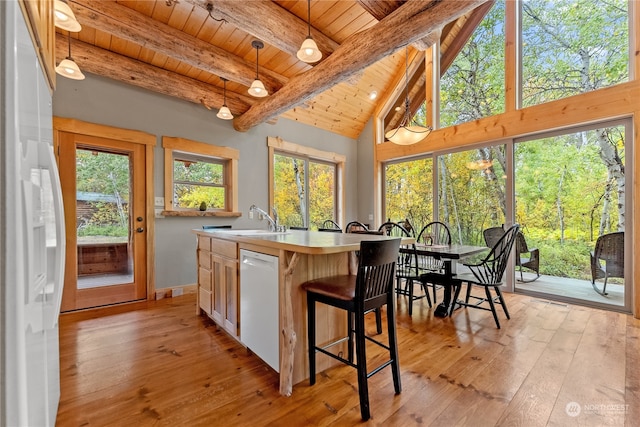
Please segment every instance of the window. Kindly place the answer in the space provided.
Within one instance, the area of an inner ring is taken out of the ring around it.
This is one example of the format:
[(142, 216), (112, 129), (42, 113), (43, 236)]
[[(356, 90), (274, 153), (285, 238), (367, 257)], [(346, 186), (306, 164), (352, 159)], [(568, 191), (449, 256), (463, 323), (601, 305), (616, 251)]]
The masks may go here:
[(504, 32), (505, 14), (505, 1), (497, 1), (480, 24), (441, 79), (440, 110), (440, 126), (445, 127), (467, 122), (505, 112), (505, 77), (505, 36)]
[(504, 144), (469, 150), (438, 155), (438, 175), (439, 187), (438, 196), (439, 220), (448, 224), (451, 232), (452, 242), (462, 244), (484, 244), (482, 230), (492, 226), (499, 226), (505, 223), (506, 208), (506, 161)]
[(268, 142), (271, 165), (270, 201), (278, 213), (280, 223), (290, 227), (306, 227), (310, 229), (317, 229), (325, 220), (331, 219), (341, 224), (342, 188), (341, 178), (344, 170), (345, 157), (334, 153), (325, 152), (283, 141), (277, 138), (269, 138)]
[(417, 233), (426, 225), (433, 220), (433, 162), (431, 157), (393, 163), (385, 164), (384, 169), (385, 197), (385, 217), (395, 222), (401, 222), (408, 220)]
[(629, 79), (629, 41), (628, 0), (613, 0), (605, 2), (590, 0), (559, 0), (551, 2), (547, 0), (527, 0), (521, 2), (522, 26), (522, 102), (525, 107), (547, 102), (613, 85)]
[(237, 150), (179, 138), (163, 137), (163, 146), (165, 153), (165, 211), (173, 211), (183, 216), (194, 215), (224, 215), (237, 211), (237, 189), (234, 184), (237, 180), (237, 161), (240, 155)]

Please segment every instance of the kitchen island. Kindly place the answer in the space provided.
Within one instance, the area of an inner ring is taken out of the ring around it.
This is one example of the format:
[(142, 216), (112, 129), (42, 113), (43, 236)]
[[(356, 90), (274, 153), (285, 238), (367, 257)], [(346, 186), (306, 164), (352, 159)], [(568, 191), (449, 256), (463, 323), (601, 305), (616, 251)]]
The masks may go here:
[[(282, 233), (272, 233), (261, 230), (245, 230), (217, 229), (205, 230), (195, 229), (191, 231), (198, 236), (198, 297), (197, 312), (206, 314), (242, 343), (242, 326), (239, 322), (238, 258), (241, 249), (278, 257), (278, 301), (280, 394), (290, 396), (293, 384), (308, 378), (306, 315), (306, 294), (299, 286), (307, 280), (338, 274), (356, 273), (356, 261), (354, 251), (359, 250), (361, 240), (377, 240), (389, 238), (381, 235), (349, 234), (292, 230)], [(346, 336), (346, 313), (328, 306), (317, 310), (318, 342), (329, 342), (338, 337)], [(336, 365), (336, 361), (330, 358), (319, 358), (317, 371)]]

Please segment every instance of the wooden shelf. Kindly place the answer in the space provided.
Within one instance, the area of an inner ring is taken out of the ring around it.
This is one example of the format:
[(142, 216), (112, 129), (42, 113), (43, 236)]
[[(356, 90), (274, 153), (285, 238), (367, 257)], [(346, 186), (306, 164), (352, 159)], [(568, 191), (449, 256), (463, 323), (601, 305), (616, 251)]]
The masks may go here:
[(163, 210), (161, 213), (162, 216), (169, 217), (238, 217), (242, 216), (242, 212), (213, 211), (173, 211)]

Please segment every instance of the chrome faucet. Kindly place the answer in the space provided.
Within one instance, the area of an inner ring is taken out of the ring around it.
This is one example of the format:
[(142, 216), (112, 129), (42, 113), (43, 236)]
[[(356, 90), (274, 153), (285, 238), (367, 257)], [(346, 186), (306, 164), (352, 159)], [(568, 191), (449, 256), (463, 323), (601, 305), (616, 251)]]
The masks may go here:
[(257, 212), (260, 214), (269, 221), (269, 231), (279, 231), (277, 213), (274, 207), (273, 210), (274, 214), (274, 218), (273, 218), (265, 211), (255, 205), (251, 205), (250, 210), (250, 212)]

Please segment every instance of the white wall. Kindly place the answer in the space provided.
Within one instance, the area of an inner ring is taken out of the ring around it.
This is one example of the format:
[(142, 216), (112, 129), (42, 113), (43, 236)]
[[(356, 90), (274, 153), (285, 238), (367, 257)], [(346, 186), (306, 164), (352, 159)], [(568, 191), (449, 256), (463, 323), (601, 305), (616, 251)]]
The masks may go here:
[[(282, 118), (275, 125), (263, 124), (243, 133), (234, 130), (231, 122), (218, 119), (215, 115), (217, 111), (210, 111), (202, 106), (168, 97), (87, 73), (84, 81), (75, 81), (59, 77), (53, 99), (53, 112), (55, 116), (73, 118), (89, 122), (146, 132), (157, 135), (158, 141), (155, 151), (154, 196), (163, 196), (163, 154), (161, 143), (161, 136), (175, 136), (240, 150), (239, 171), (239, 208), (245, 214), (252, 203), (266, 209), (268, 197), (268, 165), (266, 140), (268, 136), (280, 137), (287, 141), (345, 155), (347, 159), (346, 178), (346, 219), (359, 218), (357, 213), (361, 200), (358, 192), (357, 141), (348, 138)], [(156, 289), (196, 283), (195, 236), (188, 231), (206, 224), (231, 224), (236, 228), (257, 226), (244, 215), (239, 218), (164, 218), (155, 220), (156, 232)]]

